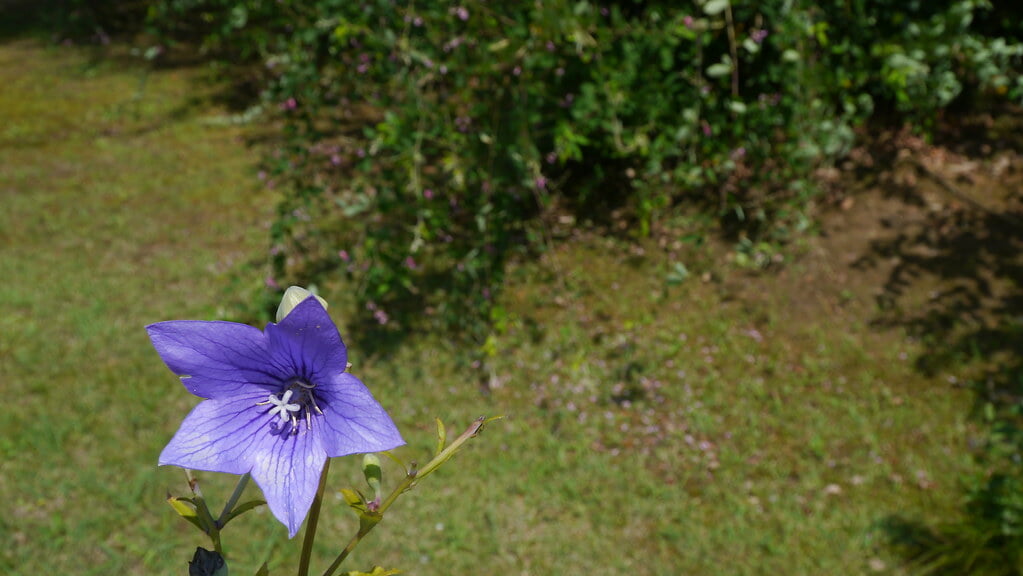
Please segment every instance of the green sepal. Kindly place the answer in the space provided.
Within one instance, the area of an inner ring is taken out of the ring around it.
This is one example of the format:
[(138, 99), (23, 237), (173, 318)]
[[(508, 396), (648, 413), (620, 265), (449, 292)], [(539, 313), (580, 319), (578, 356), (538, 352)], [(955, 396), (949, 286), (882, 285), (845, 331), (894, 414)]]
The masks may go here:
[(184, 519), (192, 524), (205, 533), (207, 529), (203, 524), (192, 500), (188, 498), (180, 498), (168, 495), (167, 500), (168, 504)]
[(366, 481), (373, 493), (374, 500), (378, 501), (381, 496), (382, 470), (380, 464), (380, 460), (377, 455), (370, 453), (363, 456), (363, 471)]
[(235, 506), (228, 515), (220, 520), (220, 527), (222, 528), (228, 524), (228, 522), (246, 512), (262, 505), (266, 504), (265, 500), (255, 499), (257, 500), (251, 500), (239, 505)]

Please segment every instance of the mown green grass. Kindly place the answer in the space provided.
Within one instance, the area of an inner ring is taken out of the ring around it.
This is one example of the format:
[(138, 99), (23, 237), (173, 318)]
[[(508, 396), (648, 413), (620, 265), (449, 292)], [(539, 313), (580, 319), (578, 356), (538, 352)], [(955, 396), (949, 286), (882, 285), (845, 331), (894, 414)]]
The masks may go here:
[[(897, 332), (871, 329), (872, 295), (855, 287), (820, 296), (830, 308), (770, 277), (719, 282), (724, 267), (707, 260), (681, 286), (666, 285), (667, 256), (652, 248), (641, 256), (620, 241), (587, 237), (557, 243), (543, 259), (513, 269), (501, 306), (508, 312), (498, 336), (491, 393), (481, 396), (475, 378), (456, 367), (457, 351), (441, 337), (413, 336), (393, 355), (376, 354), (344, 331), (358, 373), (393, 415), (410, 445), (398, 454), (424, 462), (433, 446), (435, 416), (458, 429), (480, 414), (505, 415), (458, 457), (402, 500), (352, 556), (351, 569), (379, 564), (416, 574), (869, 574), (895, 567), (880, 527), (892, 514), (929, 520), (949, 516), (960, 505), (960, 479), (974, 469), (967, 450), (969, 394), (913, 369), (920, 346)], [(123, 60), (92, 59), (88, 53), (17, 42), (0, 46), (0, 108), (6, 115), (0, 131), (0, 387), (6, 404), (0, 422), (0, 572), (7, 574), (183, 574), (199, 535), (162, 503), (167, 491), (186, 491), (180, 470), (155, 468), (158, 453), (194, 402), (159, 361), (142, 328), (148, 322), (182, 318), (215, 319), (227, 315), (224, 293), (240, 272), (248, 289), (261, 283), (260, 269), (239, 266), (262, 255), (274, 197), (255, 184), (256, 151), (245, 148), (242, 129), (208, 123), (219, 111), (198, 92), (193, 71), (152, 73), (139, 93), (142, 69)], [(268, 557), (273, 574), (293, 571), (299, 545), (262, 509), (229, 526), (224, 541), (234, 574), (250, 574)], [(325, 565), (356, 526), (335, 490), (359, 482), (357, 457), (335, 462), (313, 568)], [(232, 478), (202, 473), (203, 489), (218, 507), (231, 488)], [(343, 327), (345, 294), (325, 294)], [(735, 287), (758, 281), (757, 298)], [(396, 482), (394, 467), (385, 470), (385, 482)]]

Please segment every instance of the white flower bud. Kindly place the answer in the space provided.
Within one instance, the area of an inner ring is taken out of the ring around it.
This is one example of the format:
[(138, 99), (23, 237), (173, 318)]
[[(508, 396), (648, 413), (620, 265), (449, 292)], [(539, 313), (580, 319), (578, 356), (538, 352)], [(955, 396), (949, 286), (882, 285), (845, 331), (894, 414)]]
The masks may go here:
[(311, 295), (317, 299), (324, 309), (328, 309), (328, 304), (324, 299), (304, 288), (297, 286), (290, 286), (284, 293), (276, 314), (276, 322), (279, 323), (300, 303), (306, 299)]

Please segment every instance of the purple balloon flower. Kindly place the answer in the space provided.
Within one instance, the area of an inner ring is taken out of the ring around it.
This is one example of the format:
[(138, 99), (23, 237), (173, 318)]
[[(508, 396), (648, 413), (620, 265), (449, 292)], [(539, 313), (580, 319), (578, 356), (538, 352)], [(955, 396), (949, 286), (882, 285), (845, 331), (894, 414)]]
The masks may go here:
[(192, 394), (206, 399), (194, 408), (160, 456), (158, 464), (234, 474), (250, 473), (265, 495), (270, 510), (288, 529), (290, 538), (296, 534), (310, 508), (326, 458), (352, 454), (383, 451), (405, 444), (392, 420), (361, 381), (347, 372), (347, 350), (333, 321), (315, 297), (307, 297), (276, 324), (270, 322), (263, 331), (244, 324), (219, 321), (167, 321), (146, 326), (158, 354)]

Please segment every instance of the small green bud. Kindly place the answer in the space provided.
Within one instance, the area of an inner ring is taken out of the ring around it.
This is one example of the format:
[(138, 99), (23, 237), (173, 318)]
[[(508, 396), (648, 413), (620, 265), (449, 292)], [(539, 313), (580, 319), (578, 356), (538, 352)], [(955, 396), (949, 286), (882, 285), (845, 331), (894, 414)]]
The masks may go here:
[(379, 458), (376, 454), (368, 453), (363, 456), (363, 472), (368, 485), (372, 489), (375, 501), (379, 501), (381, 494), (382, 471)]
[(315, 297), (324, 308), (328, 308), (327, 302), (319, 296), (314, 294), (307, 289), (296, 286), (291, 286), (285, 291), (276, 314), (276, 322), (280, 322), (300, 303), (306, 299), (311, 295)]

